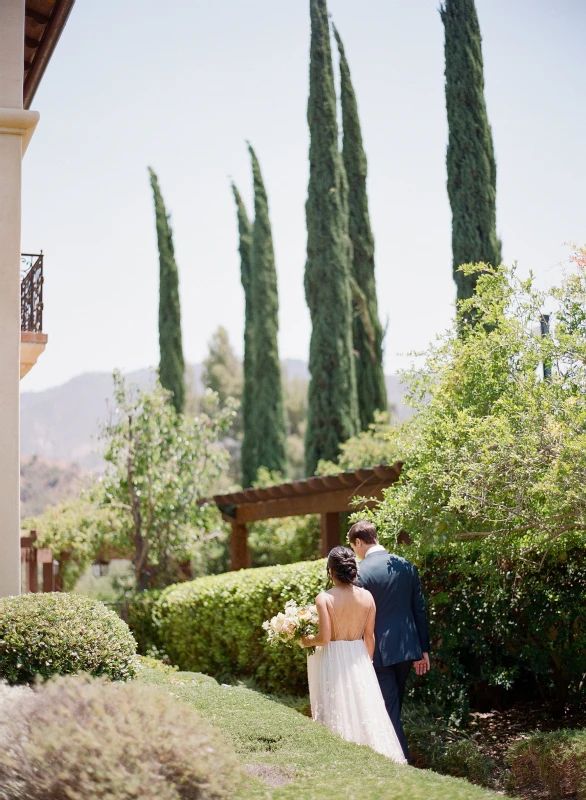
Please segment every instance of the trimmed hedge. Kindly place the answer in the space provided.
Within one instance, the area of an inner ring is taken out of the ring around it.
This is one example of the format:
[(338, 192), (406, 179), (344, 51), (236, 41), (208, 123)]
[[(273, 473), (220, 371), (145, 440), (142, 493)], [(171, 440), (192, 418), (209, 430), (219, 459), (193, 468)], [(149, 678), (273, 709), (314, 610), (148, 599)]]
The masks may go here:
[(225, 677), (253, 677), (265, 691), (289, 694), (307, 694), (306, 653), (300, 648), (271, 647), (262, 628), (263, 621), (282, 610), (287, 600), (295, 598), (301, 603), (311, 602), (326, 586), (325, 560), (290, 565), (243, 570), (199, 579), (170, 587), (163, 592), (157, 604), (157, 613), (160, 619), (160, 637), (162, 645), (172, 662), (182, 669)]
[[(472, 548), (451, 558), (444, 553), (430, 554), (418, 566), (428, 607), (435, 669), (418, 682), (412, 674), (409, 693), (426, 702), (438, 702), (460, 719), (470, 702), (476, 708), (501, 708), (520, 696), (538, 699), (548, 697), (561, 706), (580, 697), (579, 686), (586, 661), (586, 555), (576, 547), (560, 558), (550, 557), (540, 570), (520, 562), (499, 574), (497, 586), (489, 568), (479, 562)], [(261, 627), (263, 621), (282, 609), (287, 600), (311, 601), (326, 585), (325, 561), (253, 569), (202, 578), (167, 588), (153, 608), (154, 620), (152, 627), (161, 641), (157, 646), (182, 668), (226, 677), (253, 677), (264, 691), (286, 694), (307, 694), (305, 654), (300, 649), (270, 648)]]
[(84, 672), (95, 676), (104, 675), (116, 680), (127, 680), (134, 677), (136, 665), (136, 643), (127, 625), (114, 612), (107, 609), (102, 603), (80, 595), (61, 593), (43, 593), (0, 598), (0, 678), (11, 684), (31, 683), (38, 677), (47, 678), (57, 674), (62, 675)]
[(77, 798), (107, 798), (113, 800), (221, 800), (233, 796), (241, 770), (231, 745), (190, 707), (169, 696), (167, 692), (135, 682), (124, 684), (78, 676), (55, 679), (34, 688), (0, 686), (0, 796), (5, 800), (61, 800)]

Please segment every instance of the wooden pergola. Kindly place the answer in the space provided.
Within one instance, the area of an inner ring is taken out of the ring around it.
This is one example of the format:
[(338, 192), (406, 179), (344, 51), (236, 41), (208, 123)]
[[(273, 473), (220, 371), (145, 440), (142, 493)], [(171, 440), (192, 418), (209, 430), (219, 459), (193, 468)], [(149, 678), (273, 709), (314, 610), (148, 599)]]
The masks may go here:
[[(373, 467), (342, 472), (331, 476), (311, 477), (306, 479), (260, 489), (249, 489), (233, 493), (214, 496), (214, 500), (224, 519), (231, 524), (231, 570), (238, 570), (249, 566), (249, 554), (247, 542), (247, 523), (274, 518), (315, 514), (321, 514), (322, 546), (322, 555), (326, 556), (330, 549), (340, 544), (340, 513), (359, 510), (372, 506), (383, 498), (383, 491), (398, 480), (401, 472), (402, 462), (397, 462), (391, 466), (379, 465)], [(361, 499), (361, 503), (356, 503), (357, 498)]]

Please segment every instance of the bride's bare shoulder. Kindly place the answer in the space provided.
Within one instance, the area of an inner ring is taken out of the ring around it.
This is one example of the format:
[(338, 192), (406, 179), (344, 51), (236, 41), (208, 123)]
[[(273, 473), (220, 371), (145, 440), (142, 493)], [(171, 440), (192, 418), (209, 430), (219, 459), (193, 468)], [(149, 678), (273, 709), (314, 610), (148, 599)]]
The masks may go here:
[(369, 590), (362, 588), (359, 589), (360, 593), (360, 597), (363, 598), (364, 602), (370, 604), (374, 605), (374, 600), (373, 596)]

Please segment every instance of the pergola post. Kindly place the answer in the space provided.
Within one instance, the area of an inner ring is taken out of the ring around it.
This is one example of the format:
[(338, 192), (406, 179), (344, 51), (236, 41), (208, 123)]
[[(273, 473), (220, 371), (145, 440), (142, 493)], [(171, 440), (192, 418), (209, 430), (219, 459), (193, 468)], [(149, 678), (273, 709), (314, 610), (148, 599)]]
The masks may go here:
[(249, 552), (247, 542), (248, 533), (246, 524), (232, 520), (231, 525), (230, 550), (231, 558), (231, 570), (237, 570), (244, 569), (249, 567)]
[(38, 577), (37, 564), (38, 564), (36, 556), (37, 552), (35, 548), (31, 547), (27, 553), (28, 559), (26, 563), (26, 591), (29, 592), (34, 593), (38, 592)]
[(332, 548), (340, 545), (340, 521), (338, 512), (327, 512), (321, 514), (321, 542), (322, 556), (326, 557)]

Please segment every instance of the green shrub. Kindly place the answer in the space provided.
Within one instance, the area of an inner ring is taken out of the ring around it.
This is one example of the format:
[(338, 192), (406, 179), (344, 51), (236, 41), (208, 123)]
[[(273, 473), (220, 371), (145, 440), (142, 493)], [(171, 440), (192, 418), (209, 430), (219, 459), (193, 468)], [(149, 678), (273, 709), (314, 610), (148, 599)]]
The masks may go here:
[(283, 609), (286, 601), (295, 598), (303, 603), (312, 601), (325, 586), (326, 579), (325, 562), (321, 560), (291, 565), (252, 569), (201, 578), (191, 582), (178, 584), (165, 590), (157, 604), (157, 613), (160, 617), (161, 642), (170, 659), (182, 669), (227, 677), (252, 677), (266, 691), (291, 695), (307, 693), (306, 654), (301, 648), (270, 647), (262, 627), (263, 621)]
[[(483, 574), (490, 569), (470, 552), (459, 552), (455, 547), (452, 556), (442, 551), (429, 554), (419, 562), (416, 553), (400, 550), (418, 564), (429, 613), (434, 669), (422, 679), (410, 678), (409, 695), (428, 704), (440, 703), (457, 724), (465, 718), (469, 704), (477, 708), (495, 708), (521, 692), (527, 697), (541, 698), (545, 694), (563, 704), (579, 696), (579, 686), (586, 657), (586, 618), (583, 611), (586, 594), (586, 558), (580, 549), (567, 550), (563, 561), (553, 555), (538, 572), (529, 564), (517, 563), (501, 574), (499, 586), (483, 582)], [(266, 643), (261, 623), (283, 608), (287, 599), (311, 600), (326, 585), (323, 560), (285, 566), (269, 567), (209, 577), (167, 588), (154, 607), (154, 628), (161, 635), (158, 647), (183, 668), (231, 678), (253, 677), (265, 691), (286, 694), (307, 693), (305, 654), (300, 650), (272, 649)]]
[(473, 782), (485, 785), (490, 785), (494, 770), (494, 765), (489, 757), (484, 755), (476, 741), (468, 736), (458, 725), (447, 709), (437, 705), (431, 706), (409, 700), (405, 704), (402, 716), (405, 733), (409, 745), (412, 764), (417, 767), (468, 779)]
[(46, 593), (0, 598), (0, 678), (12, 684), (33, 682), (38, 676), (45, 678), (58, 674), (85, 672), (96, 676), (104, 675), (116, 680), (126, 680), (135, 676), (136, 644), (127, 626), (114, 612), (109, 610), (101, 603), (79, 595), (60, 593)]
[(512, 789), (519, 789), (546, 790), (552, 800), (568, 796), (574, 796), (579, 800), (586, 800), (586, 730), (560, 730), (548, 733), (536, 732), (529, 738), (517, 742), (509, 749), (507, 760), (511, 769), (510, 782)]
[(520, 558), (499, 568), (484, 554), (452, 544), (451, 551), (441, 550), (430, 553), (418, 562), (417, 554), (412, 555), (418, 566), (428, 607), (435, 669), (417, 683), (415, 693), (420, 699), (466, 710), (467, 702), (480, 709), (498, 708), (520, 694), (540, 700), (545, 696), (562, 706), (581, 699), (580, 686), (586, 660), (586, 559), (583, 548), (570, 548), (561, 556), (552, 553), (539, 568)]
[(80, 676), (56, 679), (31, 689), (5, 688), (0, 694), (0, 784), (2, 800), (73, 800), (77, 798), (106, 798), (116, 800), (218, 800), (233, 796), (238, 773), (236, 758), (217, 730), (202, 721), (194, 711), (165, 692), (138, 684), (119, 684)]
[(319, 514), (305, 516), (263, 520), (250, 525), (249, 530), (248, 544), (251, 556), (251, 566), (256, 567), (289, 564), (309, 560), (315, 560), (320, 558), (321, 548), (321, 526)]
[(454, 742), (448, 743), (436, 767), (437, 771), (457, 777), (466, 778), (472, 782), (484, 785), (490, 785), (494, 767), (492, 760), (482, 753), (481, 749), (474, 740), (467, 738), (462, 738)]

